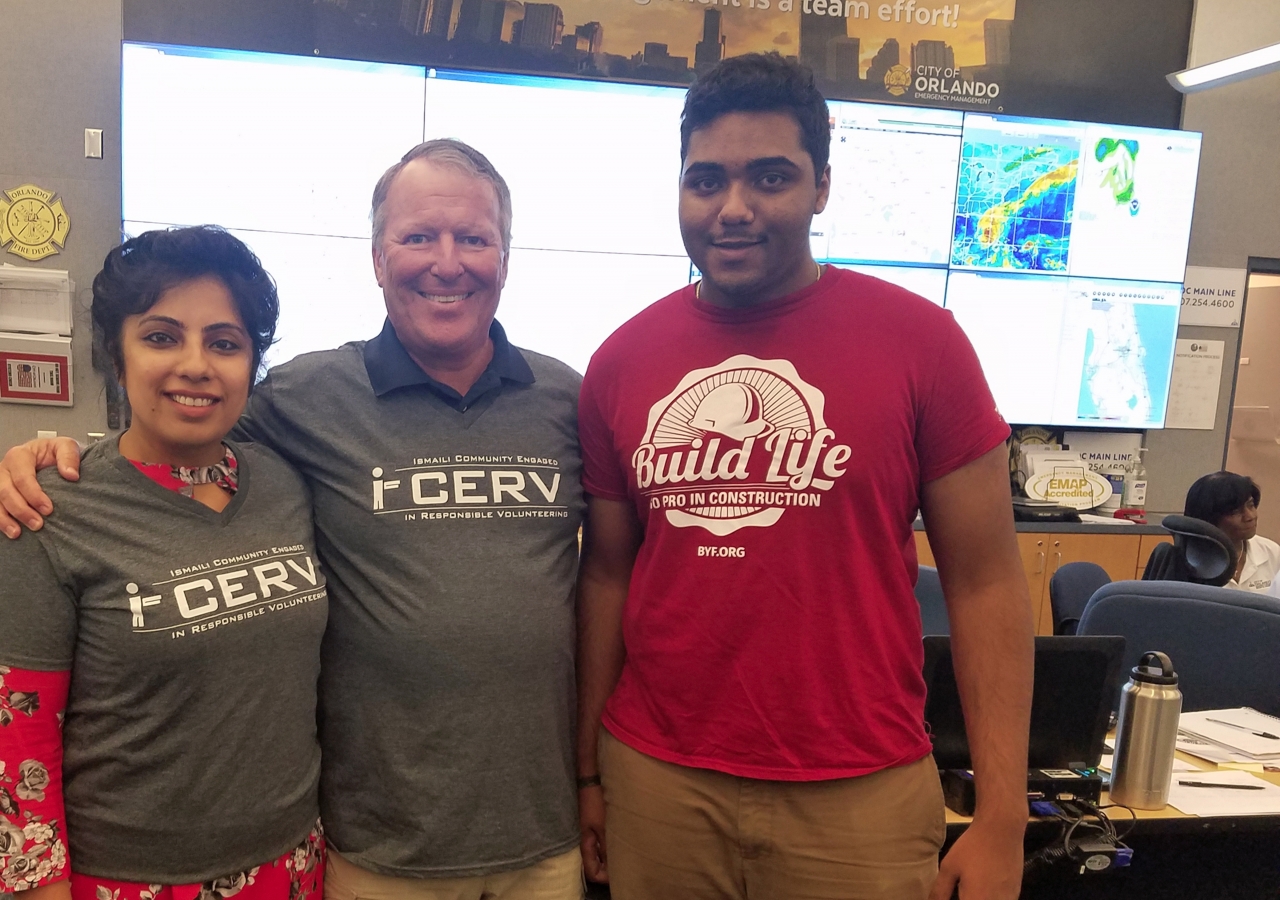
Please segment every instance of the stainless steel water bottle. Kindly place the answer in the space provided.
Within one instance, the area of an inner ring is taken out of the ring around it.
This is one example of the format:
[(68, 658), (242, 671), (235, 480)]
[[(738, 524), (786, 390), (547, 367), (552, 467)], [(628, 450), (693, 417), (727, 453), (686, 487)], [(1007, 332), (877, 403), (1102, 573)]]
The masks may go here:
[(1135, 808), (1160, 809), (1167, 805), (1182, 699), (1177, 676), (1167, 655), (1161, 652), (1145, 652), (1121, 693), (1113, 762), (1110, 793), (1112, 802)]

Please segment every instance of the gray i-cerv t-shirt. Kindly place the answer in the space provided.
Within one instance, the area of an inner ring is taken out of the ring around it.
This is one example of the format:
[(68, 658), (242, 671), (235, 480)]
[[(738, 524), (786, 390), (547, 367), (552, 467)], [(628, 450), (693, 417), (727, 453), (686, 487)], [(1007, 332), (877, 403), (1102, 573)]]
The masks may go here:
[(316, 562), (308, 491), (299, 476), (267, 448), (235, 443), (241, 486), (221, 513), (154, 483), (118, 454), (115, 440), (106, 440), (85, 452), (79, 483), (66, 483), (51, 469), (40, 477), (56, 508), (43, 530), (0, 545), (0, 664), (46, 671), (73, 670), (63, 732), (66, 829), (72, 867), (77, 872), (120, 880), (167, 884), (194, 883), (230, 874), (274, 858), (299, 843), (316, 821), (319, 756), (315, 718), (320, 646), (327, 615), (326, 584)]
[(459, 412), (422, 384), (374, 394), (361, 342), (300, 357), (273, 369), (252, 397), (241, 428), (277, 449), (304, 475), (314, 494), (318, 548), (329, 580), (332, 616), (324, 647), (321, 685), (323, 766), (320, 801), (329, 845), (366, 870), (402, 877), (464, 877), (518, 869), (574, 848), (579, 839), (573, 770), (574, 642), (573, 590), (577, 567), (576, 533), (584, 511), (576, 421), (580, 377), (560, 362), (522, 350), (535, 380), (527, 385), (509, 381)]

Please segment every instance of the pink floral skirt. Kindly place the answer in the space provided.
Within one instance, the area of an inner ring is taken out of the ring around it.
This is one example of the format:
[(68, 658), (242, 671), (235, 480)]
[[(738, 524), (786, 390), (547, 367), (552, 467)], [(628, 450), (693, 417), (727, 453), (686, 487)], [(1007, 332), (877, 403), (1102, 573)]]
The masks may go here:
[(70, 879), (72, 900), (228, 900), (233, 897), (237, 900), (321, 900), (325, 865), (325, 845), (322, 826), (318, 823), (298, 847), (271, 861), (246, 871), (224, 876), (209, 882), (185, 885), (160, 885), (117, 881), (72, 872)]

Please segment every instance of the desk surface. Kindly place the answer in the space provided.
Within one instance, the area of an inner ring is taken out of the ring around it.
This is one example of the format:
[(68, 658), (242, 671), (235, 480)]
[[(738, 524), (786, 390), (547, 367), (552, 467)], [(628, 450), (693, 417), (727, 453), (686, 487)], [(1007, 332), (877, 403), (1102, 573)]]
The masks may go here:
[[(1265, 831), (1280, 830), (1280, 815), (1203, 817), (1187, 815), (1171, 805), (1159, 810), (1133, 810), (1134, 815), (1139, 824), (1135, 827), (1146, 833), (1165, 833), (1219, 831)], [(964, 830), (973, 819), (946, 809), (946, 818), (950, 837)], [(1177, 757), (1203, 770), (1218, 771), (1214, 765), (1178, 751)], [(1115, 809), (1113, 820), (1119, 829), (1124, 829), (1129, 814), (1123, 809)], [(1280, 772), (1252, 773), (1274, 784), (1280, 785)], [(1058, 819), (1031, 819), (1032, 824), (1045, 823), (1058, 828)], [(1100, 804), (1104, 806), (1110, 802), (1108, 794), (1103, 792)]]

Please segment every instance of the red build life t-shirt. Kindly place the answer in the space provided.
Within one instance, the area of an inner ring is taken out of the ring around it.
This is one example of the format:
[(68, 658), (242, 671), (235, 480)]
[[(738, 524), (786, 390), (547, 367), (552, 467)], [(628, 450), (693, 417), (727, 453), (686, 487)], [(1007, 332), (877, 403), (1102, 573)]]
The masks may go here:
[(1002, 443), (1010, 433), (992, 398), (975, 353), (950, 313), (914, 294), (867, 276), (829, 267), (816, 283), (792, 295), (746, 310), (728, 310), (699, 301), (692, 286), (662, 299), (622, 326), (594, 355), (583, 385), (579, 415), (586, 490), (595, 497), (633, 502), (645, 531), (624, 610), (625, 668), (604, 712), (604, 724), (614, 736), (640, 752), (671, 762), (761, 779), (814, 780), (855, 776), (918, 760), (932, 749), (924, 729), (921, 624), (913, 589), (917, 566), (912, 529), (923, 483), (947, 475)]

